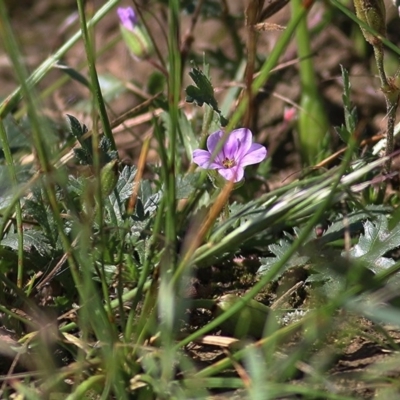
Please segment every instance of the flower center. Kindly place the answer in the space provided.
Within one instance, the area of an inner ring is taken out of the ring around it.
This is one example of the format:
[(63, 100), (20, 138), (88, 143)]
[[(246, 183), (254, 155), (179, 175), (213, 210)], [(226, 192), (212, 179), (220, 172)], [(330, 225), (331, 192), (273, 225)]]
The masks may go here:
[(230, 159), (226, 158), (222, 161), (222, 165), (226, 168), (228, 169), (233, 167), (236, 166), (236, 163), (234, 159)]

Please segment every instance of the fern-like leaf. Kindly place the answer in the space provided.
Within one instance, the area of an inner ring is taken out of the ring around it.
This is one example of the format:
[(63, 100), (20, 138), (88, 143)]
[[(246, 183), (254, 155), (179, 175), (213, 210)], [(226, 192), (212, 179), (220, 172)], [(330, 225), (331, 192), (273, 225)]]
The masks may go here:
[(351, 257), (364, 261), (369, 267), (375, 273), (392, 265), (394, 261), (390, 259), (383, 257), (386, 253), (400, 246), (400, 225), (396, 225), (392, 230), (389, 230), (388, 225), (388, 220), (386, 216), (382, 215), (373, 221), (367, 220), (364, 224), (364, 233), (360, 236), (358, 244), (354, 246), (350, 253)]
[[(25, 251), (30, 252), (32, 248), (36, 249), (39, 254), (43, 256), (49, 255), (51, 251), (51, 247), (48, 242), (45, 236), (40, 232), (36, 230), (31, 229), (24, 231), (23, 243)], [(1, 245), (9, 247), (14, 250), (17, 250), (19, 245), (18, 238), (18, 234), (13, 232), (8, 234), (0, 243)]]

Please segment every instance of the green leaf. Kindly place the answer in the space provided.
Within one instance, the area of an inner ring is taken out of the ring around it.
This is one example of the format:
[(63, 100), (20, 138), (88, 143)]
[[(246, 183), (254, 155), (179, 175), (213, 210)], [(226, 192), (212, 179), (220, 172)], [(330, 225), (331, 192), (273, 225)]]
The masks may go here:
[(161, 192), (157, 192), (157, 193), (151, 195), (144, 203), (144, 211), (146, 216), (149, 216), (153, 214), (157, 209), (158, 205), (160, 202), (162, 197), (162, 193)]
[[(27, 133), (25, 133), (26, 127), (22, 126), (23, 125), (18, 123), (9, 115), (7, 115), (2, 122), (3, 122), (5, 131), (6, 131), (7, 139), (9, 146), (12, 151), (22, 148), (30, 148), (31, 145), (28, 139), (29, 137)], [(0, 141), (0, 149), (2, 149), (2, 144)]]
[[(81, 148), (74, 149), (74, 154), (80, 165), (89, 165), (93, 164), (93, 151), (92, 136), (83, 140), (83, 136), (88, 132), (86, 125), (80, 123), (78, 119), (71, 115), (67, 114), (66, 116), (69, 127), (71, 133), (74, 137), (80, 144)], [(107, 137), (103, 135), (100, 140), (99, 146), (100, 156), (100, 160), (102, 164), (106, 164), (113, 160), (118, 159), (118, 154), (113, 148), (111, 141)]]
[[(291, 244), (288, 240), (280, 240), (277, 244), (273, 244), (267, 247), (276, 257), (270, 257), (260, 258), (261, 265), (256, 273), (264, 274), (269, 271), (272, 266), (276, 264), (279, 260), (288, 250)], [(302, 256), (296, 252), (290, 260), (286, 263), (284, 268), (281, 271), (280, 275), (276, 277), (276, 279), (280, 277), (284, 272), (293, 267), (305, 265), (308, 261), (310, 257)]]
[(133, 182), (137, 172), (137, 168), (134, 166), (125, 166), (120, 175), (116, 186), (116, 190), (119, 196), (119, 200), (123, 202), (129, 198), (132, 192), (133, 186)]
[(341, 66), (344, 91), (342, 97), (344, 108), (345, 125), (338, 127), (334, 127), (337, 133), (343, 141), (343, 142), (347, 144), (354, 133), (358, 122), (357, 115), (357, 110), (352, 105), (350, 97), (350, 93), (351, 85), (349, 80), (348, 71), (342, 66)]
[(86, 87), (90, 89), (90, 84), (88, 80), (78, 71), (71, 67), (65, 64), (59, 62), (55, 64), (54, 63), (53, 67), (61, 70), (66, 73), (69, 77), (85, 86)]
[(134, 166), (125, 166), (119, 176), (118, 181), (114, 190), (109, 197), (110, 202), (114, 210), (114, 212), (119, 222), (123, 222), (123, 216), (125, 212), (125, 201), (128, 200), (131, 195), (133, 188), (133, 182), (137, 172), (137, 168)]
[(190, 103), (195, 103), (201, 107), (205, 103), (211, 106), (215, 112), (220, 115), (220, 121), (222, 126), (227, 126), (228, 120), (222, 116), (221, 111), (219, 110), (217, 101), (214, 95), (214, 89), (209, 78), (202, 71), (196, 67), (193, 67), (189, 73), (189, 75), (192, 79), (196, 86), (190, 84), (186, 89), (186, 101)]
[(205, 102), (212, 106), (215, 111), (219, 111), (217, 102), (214, 96), (214, 89), (209, 78), (199, 69), (195, 67), (196, 68), (192, 68), (189, 74), (196, 86), (190, 85), (186, 88), (186, 92), (188, 97), (186, 100), (189, 102), (196, 102), (200, 107)]
[[(32, 146), (31, 139), (32, 126), (29, 117), (23, 117), (17, 122), (11, 115), (7, 115), (2, 122), (3, 122), (8, 144), (12, 151), (13, 152), (24, 150), (29, 151), (30, 155)], [(40, 124), (48, 129), (48, 133), (46, 130), (46, 144), (51, 145), (56, 144), (59, 138), (57, 137), (56, 133), (59, 128), (55, 121), (41, 115), (40, 120)], [(2, 145), (0, 142), (0, 149), (2, 149)], [(2, 153), (0, 150), (0, 157), (2, 157)]]
[(118, 158), (118, 153), (113, 148), (113, 146), (111, 142), (107, 137), (103, 135), (101, 138), (99, 145), (100, 155), (102, 164), (103, 163), (107, 163)]
[(163, 91), (165, 86), (166, 86), (166, 78), (164, 74), (158, 71), (154, 71), (149, 77), (147, 84), (147, 86), (149, 94), (154, 95)]
[[(46, 237), (40, 232), (36, 230), (31, 229), (24, 232), (23, 240), (24, 250), (28, 252), (35, 248), (40, 255), (44, 256), (50, 254), (51, 248), (48, 243)], [(9, 247), (14, 250), (17, 250), (19, 246), (17, 233), (12, 232), (7, 235), (1, 242), (1, 245)]]
[(182, 140), (185, 148), (187, 157), (191, 160), (192, 156), (194, 150), (199, 148), (199, 144), (192, 127), (185, 113), (181, 112), (179, 114), (179, 123)]
[(178, 176), (176, 182), (176, 198), (179, 199), (185, 199), (189, 197), (195, 190), (197, 186), (198, 178), (199, 180), (200, 174), (198, 173), (191, 173), (184, 176)]
[(56, 243), (57, 232), (57, 228), (55, 225), (54, 219), (51, 212), (49, 208), (47, 208), (43, 199), (40, 195), (39, 200), (36, 194), (35, 199), (26, 199), (24, 207), (25, 213), (29, 215), (36, 220), (43, 229), (47, 238), (54, 247)]
[(365, 221), (366, 219), (370, 219), (376, 216), (388, 214), (392, 211), (391, 207), (380, 205), (370, 205), (361, 210), (357, 209), (353, 211), (348, 214), (346, 219), (346, 223), (344, 222), (344, 218), (342, 214), (338, 214), (332, 222), (332, 223), (326, 230), (323, 235), (323, 237), (318, 239), (318, 243), (325, 244), (343, 238), (344, 232), (345, 231), (349, 232), (351, 235), (361, 231), (363, 227), (362, 221)]
[(162, 192), (158, 191), (154, 194), (153, 191), (152, 186), (150, 182), (146, 180), (140, 182), (141, 184), (139, 194), (139, 198), (142, 204), (140, 205), (142, 206), (143, 218), (147, 218), (152, 215), (156, 211), (162, 196)]
[(88, 132), (86, 125), (80, 123), (78, 119), (73, 116), (69, 114), (66, 114), (67, 121), (70, 129), (71, 134), (82, 144), (81, 139), (84, 134)]
[(72, 193), (76, 194), (77, 197), (81, 197), (85, 192), (85, 188), (87, 187), (88, 183), (88, 179), (80, 175), (77, 179), (73, 176), (69, 176), (68, 183), (69, 192), (72, 194)]
[[(11, 200), (12, 199), (14, 190), (16, 189), (11, 179), (9, 169), (6, 165), (0, 165), (0, 210), (6, 208)], [(22, 183), (28, 181), (31, 176), (31, 165), (16, 165), (15, 168), (17, 176), (18, 181)]]
[(79, 163), (79, 164), (83, 165), (92, 164), (93, 160), (93, 152), (91, 138), (83, 139), (82, 136), (88, 132), (87, 127), (83, 124), (80, 123), (78, 119), (71, 115), (67, 114), (66, 116), (68, 125), (69, 125), (70, 132), (76, 140), (80, 143), (81, 147), (74, 149), (74, 154)]
[(364, 234), (360, 236), (358, 244), (351, 249), (350, 253), (351, 257), (363, 261), (369, 265), (371, 270), (375, 273), (392, 265), (395, 261), (383, 257), (386, 253), (400, 246), (400, 225), (396, 225), (392, 230), (388, 230), (388, 220), (386, 216), (382, 215), (377, 218), (373, 221), (367, 220), (364, 224)]

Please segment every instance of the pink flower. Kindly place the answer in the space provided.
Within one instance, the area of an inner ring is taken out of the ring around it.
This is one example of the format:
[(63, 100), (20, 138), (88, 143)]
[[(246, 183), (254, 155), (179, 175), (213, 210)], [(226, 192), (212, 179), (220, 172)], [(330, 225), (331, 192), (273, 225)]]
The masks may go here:
[(207, 150), (198, 149), (193, 151), (193, 162), (205, 169), (215, 169), (227, 180), (232, 180), (235, 182), (242, 181), (244, 174), (244, 167), (250, 165), (259, 163), (265, 159), (267, 154), (267, 149), (263, 146), (256, 143), (252, 143), (252, 134), (250, 130), (246, 128), (241, 128), (232, 131), (219, 152), (212, 157), (213, 153), (224, 134), (221, 130), (211, 134), (207, 140)]
[(297, 115), (297, 109), (294, 107), (285, 107), (284, 109), (283, 118), (284, 122), (289, 123), (293, 122), (295, 119)]
[(124, 8), (120, 6), (117, 10), (117, 13), (119, 17), (121, 23), (124, 27), (130, 31), (134, 31), (135, 26), (137, 25), (138, 21), (136, 14), (132, 7), (128, 7)]

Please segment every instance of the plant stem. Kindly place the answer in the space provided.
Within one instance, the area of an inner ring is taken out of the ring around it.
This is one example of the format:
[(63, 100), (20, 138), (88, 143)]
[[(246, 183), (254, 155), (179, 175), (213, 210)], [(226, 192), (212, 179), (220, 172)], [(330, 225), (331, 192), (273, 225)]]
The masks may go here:
[[(23, 283), (23, 275), (24, 267), (23, 263), (24, 257), (24, 240), (23, 233), (22, 210), (20, 200), (18, 200), (15, 205), (16, 220), (18, 237), (18, 253), (17, 276), (17, 287), (22, 289)], [(5, 159), (8, 166), (12, 184), (15, 189), (18, 185), (18, 180), (14, 163), (6, 132), (3, 121), (0, 117), (0, 141), (2, 145), (2, 149), (4, 153)], [(1, 231), (0, 235), (2, 235)]]
[(253, 106), (254, 94), (252, 88), (256, 57), (258, 33), (255, 28), (262, 10), (264, 4), (264, 0), (248, 0), (246, 10), (246, 17), (247, 39), (247, 62), (245, 74), (245, 82), (248, 101), (248, 105), (244, 120), (244, 127), (251, 127), (251, 125), (253, 114)]
[(392, 160), (391, 156), (394, 150), (394, 133), (396, 118), (396, 113), (399, 101), (400, 93), (400, 89), (394, 84), (390, 85), (388, 91), (383, 91), (386, 99), (387, 109), (387, 120), (386, 143), (385, 156), (389, 157), (387, 161), (384, 166), (384, 172), (388, 174), (391, 170), (391, 164)]
[(170, 267), (175, 268), (176, 254), (176, 184), (175, 180), (176, 172), (176, 162), (177, 134), (179, 127), (179, 104), (181, 85), (181, 61), (179, 41), (180, 40), (179, 25), (179, 1), (175, 0), (169, 0), (169, 27), (168, 44), (169, 64), (168, 87), (168, 95), (170, 123), (167, 152), (168, 150), (168, 159), (167, 164), (162, 167), (166, 169), (167, 178), (165, 182), (165, 190), (168, 201), (166, 208), (166, 237), (167, 259)]
[(95, 54), (89, 34), (86, 18), (83, 0), (77, 0), (77, 2), (80, 20), (82, 36), (84, 44), (87, 59), (91, 85), (93, 92), (95, 103), (97, 107), (105, 136), (109, 139), (112, 149), (116, 152), (116, 144), (112, 132), (100, 86), (95, 64)]

